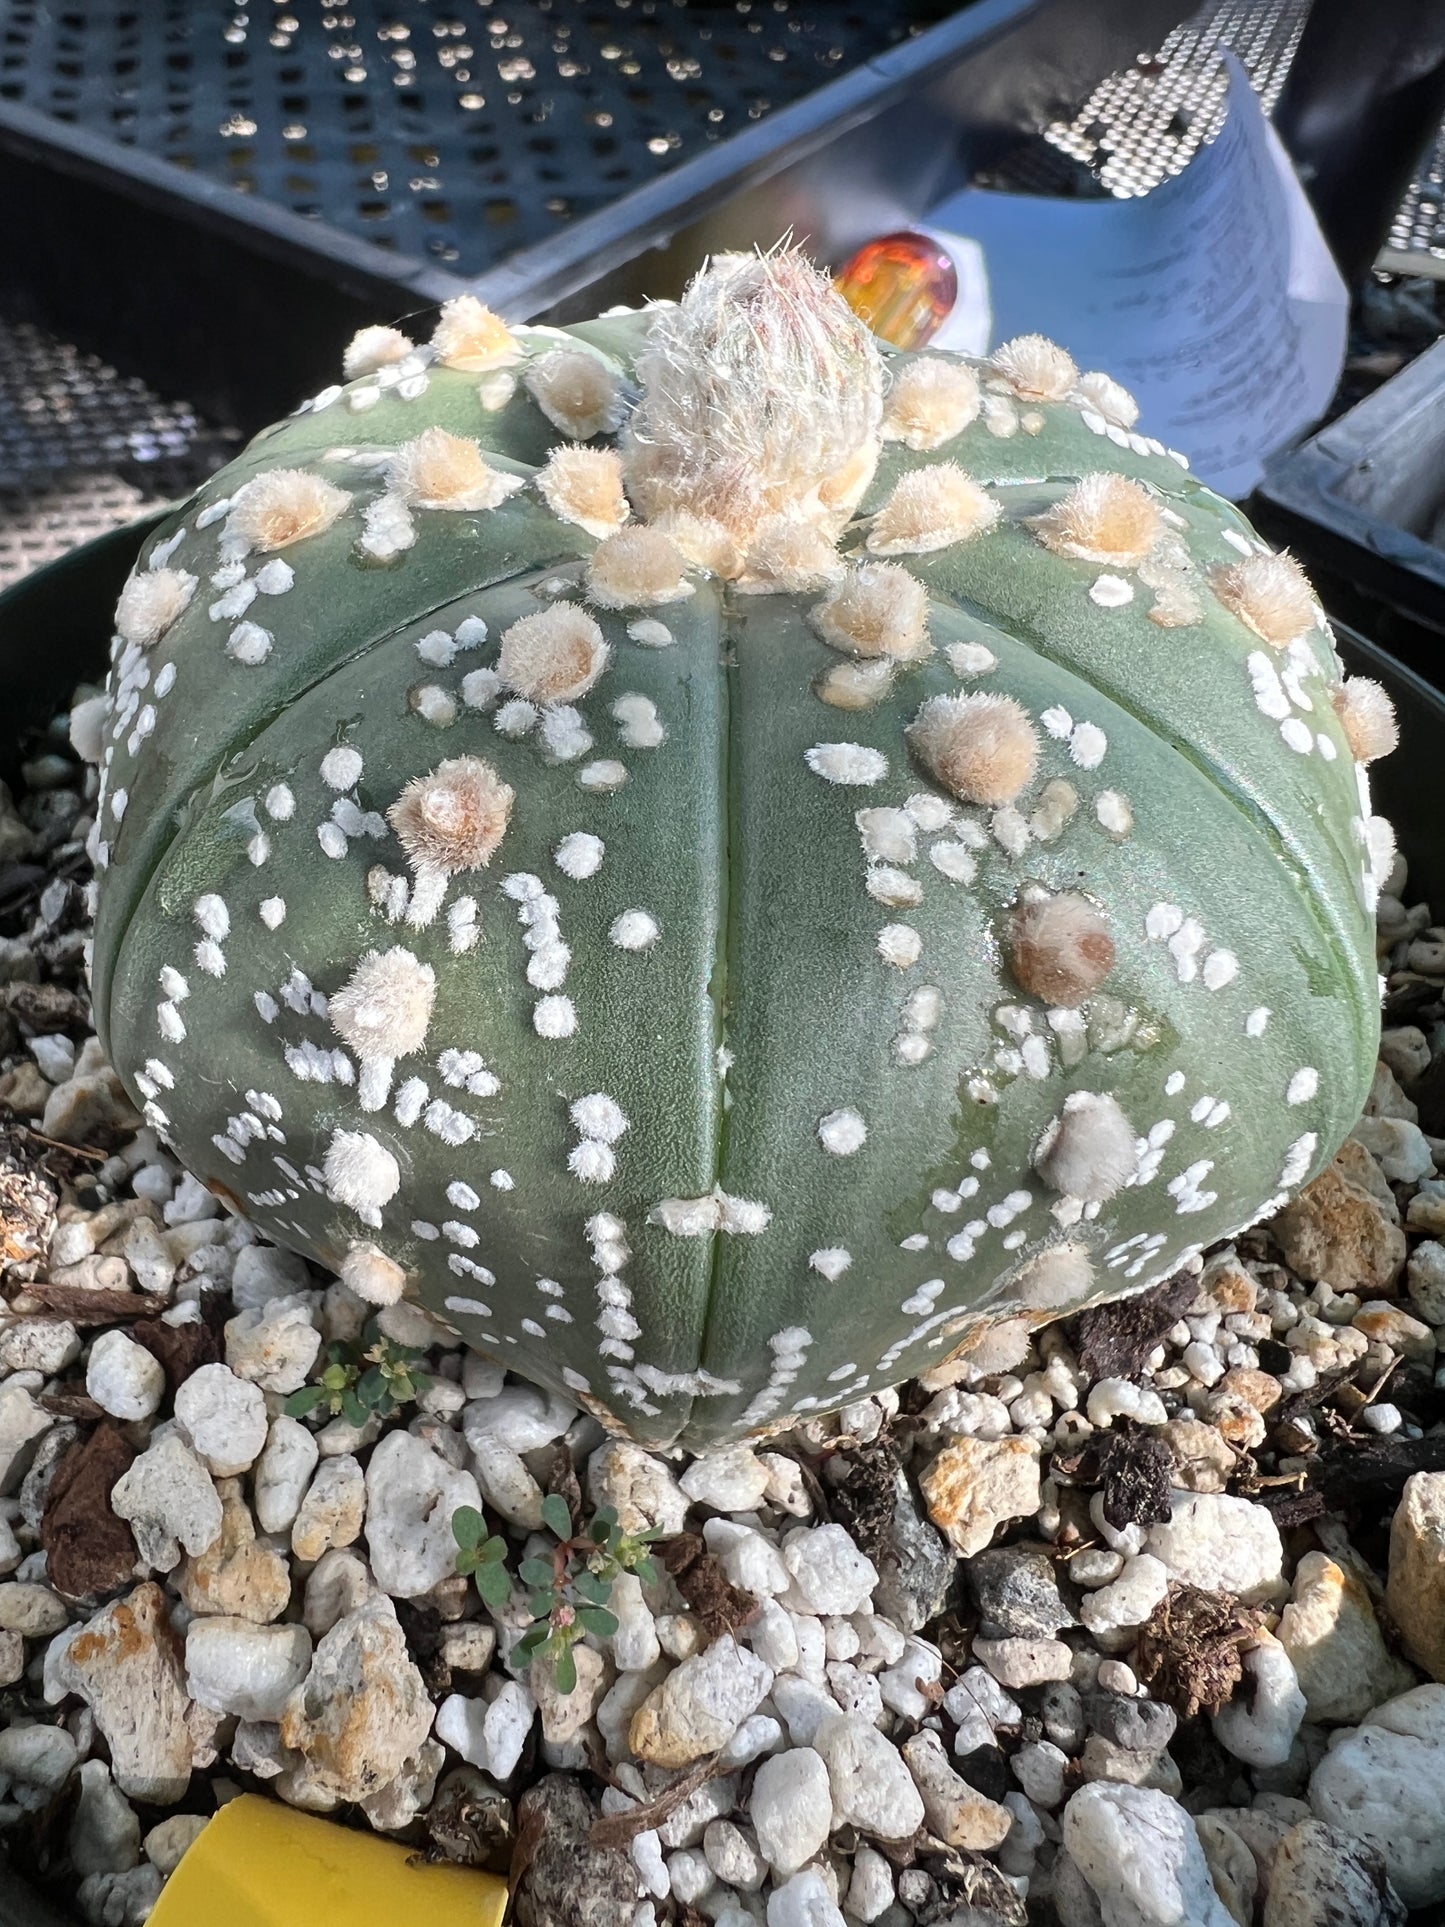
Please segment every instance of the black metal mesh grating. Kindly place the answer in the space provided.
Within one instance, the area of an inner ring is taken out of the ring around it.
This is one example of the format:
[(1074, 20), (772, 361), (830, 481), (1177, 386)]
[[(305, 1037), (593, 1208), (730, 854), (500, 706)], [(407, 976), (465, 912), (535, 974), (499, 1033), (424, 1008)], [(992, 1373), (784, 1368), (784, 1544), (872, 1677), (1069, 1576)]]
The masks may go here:
[(407, 255), (427, 257), (468, 276), (608, 202), (955, 10), (949, 0), (479, 0), (359, 0), (331, 6), (312, 0), (76, 0), (0, 0), (0, 95)]
[(1445, 279), (1445, 126), (1442, 126), (1421, 160), (1394, 221), (1379, 265), (1396, 271)]

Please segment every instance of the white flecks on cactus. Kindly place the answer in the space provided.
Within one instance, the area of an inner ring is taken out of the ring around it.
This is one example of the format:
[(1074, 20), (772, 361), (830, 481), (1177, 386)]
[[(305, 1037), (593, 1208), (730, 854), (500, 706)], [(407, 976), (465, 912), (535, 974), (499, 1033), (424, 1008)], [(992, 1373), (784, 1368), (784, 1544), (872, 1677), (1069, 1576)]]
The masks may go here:
[(406, 1270), (377, 1246), (369, 1242), (359, 1241), (350, 1245), (341, 1261), (340, 1275), (344, 1284), (365, 1302), (381, 1307), (398, 1302), (404, 1294), (407, 1280)]
[(1134, 600), (1134, 586), (1125, 578), (1110, 572), (1106, 572), (1096, 577), (1089, 590), (1090, 599), (1099, 607), (1108, 609), (1119, 608), (1127, 605)]
[(687, 579), (687, 560), (667, 535), (652, 527), (625, 527), (601, 540), (587, 565), (587, 591), (592, 601), (607, 609), (666, 605), (693, 595), (694, 589)]
[(322, 759), (320, 769), (322, 780), (327, 787), (336, 791), (350, 790), (360, 779), (363, 767), (363, 759), (360, 751), (350, 745), (338, 745), (329, 750)]
[(917, 963), (922, 953), (922, 938), (916, 927), (903, 923), (891, 923), (880, 928), (876, 941), (877, 952), (884, 962), (896, 968), (906, 969)]
[(628, 637), (643, 647), (655, 649), (670, 646), (675, 640), (673, 632), (660, 620), (653, 618), (639, 618), (627, 626)]
[(272, 896), (262, 900), (259, 906), (259, 914), (262, 921), (268, 929), (275, 930), (284, 922), (286, 914), (286, 903), (282, 897)]
[(911, 661), (927, 656), (931, 648), (927, 631), (928, 599), (924, 586), (900, 564), (875, 562), (853, 569), (809, 613), (809, 621), (821, 639), (831, 647), (859, 657)]
[(901, 478), (873, 518), (865, 544), (870, 553), (887, 556), (927, 553), (974, 539), (996, 525), (1001, 513), (1000, 503), (955, 463), (944, 462), (910, 471)]
[(629, 518), (630, 508), (624, 492), (622, 462), (614, 451), (570, 447), (555, 449), (534, 480), (536, 488), (557, 519), (577, 525), (600, 541), (622, 528)]
[(619, 915), (609, 927), (609, 940), (616, 948), (634, 952), (648, 949), (659, 940), (660, 928), (654, 917), (645, 909), (631, 909)]
[(533, 1025), (538, 1035), (550, 1039), (563, 1039), (572, 1036), (578, 1028), (577, 1012), (573, 1001), (565, 995), (548, 995), (539, 999), (533, 1010)]
[(854, 1107), (842, 1107), (826, 1114), (818, 1123), (817, 1135), (824, 1150), (833, 1156), (842, 1157), (852, 1156), (862, 1149), (867, 1140), (868, 1133), (865, 1119)]
[(1068, 397), (1078, 380), (1078, 368), (1066, 351), (1039, 334), (1025, 334), (1002, 344), (991, 357), (991, 367), (1017, 397), (1033, 401), (1062, 401)]
[(1312, 1100), (1318, 1093), (1320, 1081), (1318, 1069), (1307, 1066), (1295, 1071), (1289, 1081), (1286, 1091), (1286, 1102), (1292, 1106), (1298, 1105)]
[(811, 1252), (809, 1259), (809, 1268), (831, 1283), (836, 1282), (851, 1266), (853, 1255), (844, 1247), (824, 1247)]
[(399, 494), (388, 491), (374, 498), (366, 505), (358, 547), (364, 556), (378, 562), (390, 562), (413, 547), (417, 539), (416, 526), (406, 502)]
[(272, 652), (274, 639), (270, 631), (251, 621), (241, 621), (230, 631), (226, 646), (227, 652), (236, 662), (248, 667), (256, 667), (265, 662)]
[(847, 786), (869, 786), (882, 780), (888, 770), (887, 758), (877, 749), (849, 742), (817, 743), (804, 754), (809, 768), (829, 782)]
[(577, 780), (579, 787), (589, 792), (605, 794), (621, 788), (627, 782), (629, 773), (625, 764), (614, 758), (601, 758), (586, 764), (579, 770)]
[(402, 361), (414, 349), (411, 340), (398, 329), (388, 326), (367, 326), (357, 331), (343, 352), (343, 372), (349, 381)]
[(1101, 418), (1106, 425), (1112, 425), (1127, 431), (1133, 427), (1138, 418), (1138, 404), (1128, 390), (1108, 375), (1100, 371), (1091, 371), (1079, 376), (1075, 391), (1081, 404)]
[(596, 874), (601, 866), (605, 852), (605, 845), (602, 839), (590, 832), (571, 832), (559, 842), (553, 853), (554, 863), (572, 880), (584, 880)]
[(296, 803), (294, 794), (289, 785), (282, 783), (275, 784), (269, 788), (264, 799), (264, 808), (273, 821), (284, 822), (291, 820), (295, 813)]
[(294, 468), (276, 468), (250, 478), (231, 498), (225, 535), (244, 550), (275, 551), (327, 531), (351, 505), (351, 495), (312, 471)]
[(921, 356), (909, 362), (894, 378), (888, 390), (882, 431), (884, 440), (900, 441), (918, 452), (931, 452), (956, 436), (979, 416), (980, 394), (977, 377), (968, 365), (939, 356)]
[(1025, 708), (1010, 696), (990, 694), (933, 697), (923, 704), (907, 731), (909, 743), (920, 760), (946, 789), (963, 801), (994, 806), (1011, 804), (1032, 782), (1039, 758), (1039, 739)]

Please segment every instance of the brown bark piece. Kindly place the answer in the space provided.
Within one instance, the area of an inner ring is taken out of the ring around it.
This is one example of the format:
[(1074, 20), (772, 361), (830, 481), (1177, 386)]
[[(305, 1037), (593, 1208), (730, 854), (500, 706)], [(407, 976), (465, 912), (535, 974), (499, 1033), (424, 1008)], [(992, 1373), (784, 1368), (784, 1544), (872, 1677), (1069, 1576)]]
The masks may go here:
[(51, 1480), (39, 1533), (47, 1554), (49, 1578), (59, 1592), (71, 1599), (113, 1592), (133, 1579), (138, 1553), (130, 1527), (113, 1513), (110, 1500), (111, 1489), (129, 1468), (136, 1455), (118, 1427), (107, 1420), (66, 1454)]

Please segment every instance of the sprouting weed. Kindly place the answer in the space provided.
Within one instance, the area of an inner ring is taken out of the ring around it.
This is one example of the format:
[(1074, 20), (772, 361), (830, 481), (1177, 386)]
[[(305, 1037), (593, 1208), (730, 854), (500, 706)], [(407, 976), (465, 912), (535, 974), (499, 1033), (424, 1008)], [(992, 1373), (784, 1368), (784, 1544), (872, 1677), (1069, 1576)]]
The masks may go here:
[(430, 1386), (430, 1377), (415, 1368), (424, 1355), (423, 1349), (399, 1345), (383, 1335), (374, 1319), (368, 1321), (358, 1342), (335, 1341), (326, 1348), (327, 1362), (318, 1379), (293, 1393), (284, 1405), (287, 1414), (298, 1419), (320, 1410), (327, 1418), (343, 1417), (354, 1426), (364, 1425), (369, 1417), (387, 1418)]
[[(603, 1639), (616, 1632), (619, 1622), (607, 1605), (614, 1582), (623, 1572), (634, 1572), (644, 1584), (654, 1584), (658, 1576), (650, 1545), (663, 1535), (658, 1528), (634, 1535), (622, 1532), (614, 1510), (602, 1508), (582, 1533), (574, 1533), (570, 1510), (564, 1498), (554, 1492), (542, 1500), (543, 1522), (558, 1542), (549, 1555), (535, 1555), (521, 1561), (517, 1576), (529, 1590), (527, 1603), (532, 1622), (514, 1649), (521, 1660), (550, 1659), (558, 1692), (571, 1693), (577, 1678), (573, 1648), (588, 1633)], [(486, 1536), (486, 1523), (476, 1508), (461, 1507), (452, 1516), (452, 1529), (458, 1545), (457, 1571), (475, 1575), (479, 1593), (486, 1604), (499, 1609), (509, 1599), (511, 1582), (505, 1567), (506, 1544), (498, 1535)]]

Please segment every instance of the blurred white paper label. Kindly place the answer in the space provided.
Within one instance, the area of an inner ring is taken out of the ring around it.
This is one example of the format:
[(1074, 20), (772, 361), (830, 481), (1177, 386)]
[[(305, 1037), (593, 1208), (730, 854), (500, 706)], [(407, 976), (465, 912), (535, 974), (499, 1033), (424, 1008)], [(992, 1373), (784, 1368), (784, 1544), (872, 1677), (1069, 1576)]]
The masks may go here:
[(1040, 332), (1067, 348), (1082, 369), (1102, 369), (1131, 389), (1140, 404), (1140, 429), (1187, 453), (1198, 476), (1222, 494), (1240, 498), (1256, 486), (1268, 457), (1294, 441), (1321, 416), (1340, 378), (1346, 341), (1348, 295), (1292, 167), (1237, 61), (1226, 55), (1230, 69), (1227, 118), (1221, 134), (1176, 177), (1136, 200), (1068, 200), (967, 190), (928, 211), (927, 228), (977, 240), (985, 256), (995, 342), (1023, 333)]

